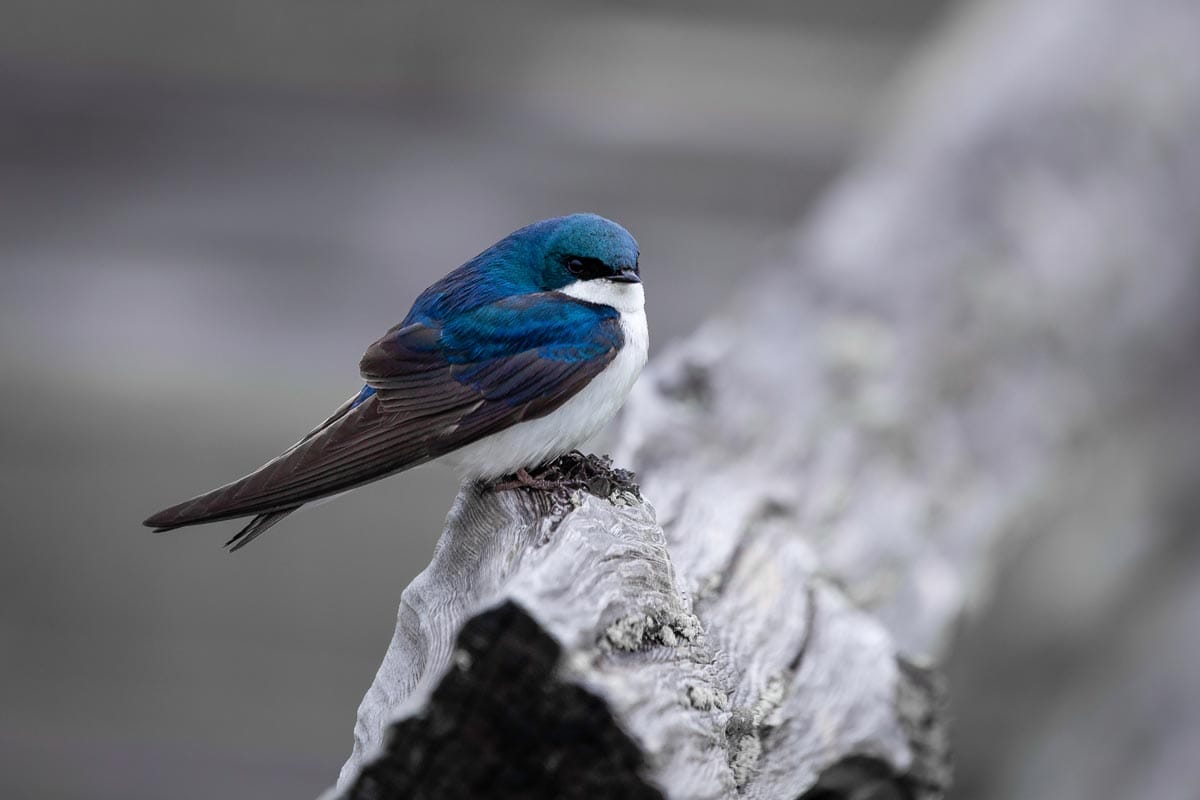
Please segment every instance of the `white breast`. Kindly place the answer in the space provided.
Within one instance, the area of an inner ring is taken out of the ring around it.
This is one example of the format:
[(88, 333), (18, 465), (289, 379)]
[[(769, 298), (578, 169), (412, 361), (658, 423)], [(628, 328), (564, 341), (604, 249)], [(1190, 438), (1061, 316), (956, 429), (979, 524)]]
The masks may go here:
[(444, 458), (465, 477), (490, 479), (514, 472), (521, 467), (530, 468), (576, 448), (597, 434), (612, 418), (623, 404), (647, 360), (648, 332), (644, 310), (644, 292), (641, 283), (616, 283), (602, 279), (576, 282), (558, 291), (589, 302), (608, 305), (619, 311), (624, 340), (623, 346), (611, 363), (581, 390), (553, 412), (543, 417), (520, 423), (453, 452)]

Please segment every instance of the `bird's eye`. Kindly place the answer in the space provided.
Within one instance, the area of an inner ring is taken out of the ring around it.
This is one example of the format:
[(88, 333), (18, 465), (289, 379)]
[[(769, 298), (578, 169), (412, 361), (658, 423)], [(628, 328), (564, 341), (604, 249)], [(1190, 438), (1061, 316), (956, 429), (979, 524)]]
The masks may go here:
[(567, 267), (570, 273), (574, 275), (579, 276), (583, 274), (585, 270), (584, 262), (578, 258), (570, 258), (567, 262)]

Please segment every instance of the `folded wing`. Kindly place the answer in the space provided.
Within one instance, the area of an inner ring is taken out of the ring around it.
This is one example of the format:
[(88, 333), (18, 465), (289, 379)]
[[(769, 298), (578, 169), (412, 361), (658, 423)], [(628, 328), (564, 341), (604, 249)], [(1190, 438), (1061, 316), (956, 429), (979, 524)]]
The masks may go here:
[(550, 413), (586, 385), (609, 364), (623, 342), (616, 312), (555, 294), (510, 298), (459, 317), (449, 326), (428, 319), (396, 327), (369, 348), (360, 365), (368, 387), (290, 449), (244, 478), (157, 513), (144, 523), (160, 530), (251, 515), (256, 518), (229, 543), (236, 550), (306, 502), (330, 496), (423, 463), (512, 425)]

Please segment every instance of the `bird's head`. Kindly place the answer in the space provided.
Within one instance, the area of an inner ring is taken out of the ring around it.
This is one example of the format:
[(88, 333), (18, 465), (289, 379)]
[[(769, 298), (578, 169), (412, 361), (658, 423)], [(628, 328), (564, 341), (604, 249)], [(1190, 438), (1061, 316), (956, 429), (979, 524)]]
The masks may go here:
[(616, 284), (640, 284), (637, 243), (628, 231), (618, 224), (595, 214), (582, 213), (540, 221), (513, 235), (523, 238), (531, 256), (526, 263), (536, 274), (532, 276), (542, 291), (561, 290), (574, 285), (599, 282), (611, 288)]
[(405, 321), (444, 320), (455, 314), (473, 309), (501, 298), (533, 293), (555, 291), (592, 303), (612, 306), (623, 313), (641, 311), (644, 301), (638, 263), (638, 245), (629, 232), (616, 223), (594, 214), (582, 213), (542, 220), (513, 232), (422, 293)]

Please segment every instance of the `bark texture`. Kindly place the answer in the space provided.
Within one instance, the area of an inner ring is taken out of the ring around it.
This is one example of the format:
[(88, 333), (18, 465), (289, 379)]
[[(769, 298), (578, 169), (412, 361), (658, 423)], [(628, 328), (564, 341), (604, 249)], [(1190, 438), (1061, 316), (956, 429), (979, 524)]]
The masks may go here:
[[(957, 621), (989, 591), (996, 550), (1081, 498), (1063, 487), (1133, 408), (1148, 409), (1194, 368), (1200, 251), (1200, 7), (1191, 0), (1147, 0), (1135, 10), (1117, 0), (997, 0), (975, 6), (944, 34), (914, 71), (881, 138), (802, 230), (784, 263), (755, 277), (727, 312), (655, 360), (635, 390), (610, 443), (616, 464), (636, 470), (638, 480), (597, 460), (568, 456), (552, 469), (579, 479), (580, 489), (555, 493), (463, 487), (430, 567), (403, 592), (395, 637), (359, 711), (353, 751), (336, 790), (345, 797), (474, 796), (487, 785), (499, 796), (571, 796), (564, 786), (591, 788), (580, 796), (703, 798), (939, 798), (949, 784), (944, 705), (932, 667), (944, 658)], [(513, 759), (512, 742), (524, 740), (537, 759)]]

